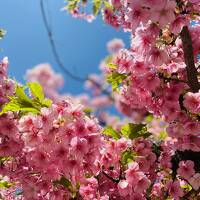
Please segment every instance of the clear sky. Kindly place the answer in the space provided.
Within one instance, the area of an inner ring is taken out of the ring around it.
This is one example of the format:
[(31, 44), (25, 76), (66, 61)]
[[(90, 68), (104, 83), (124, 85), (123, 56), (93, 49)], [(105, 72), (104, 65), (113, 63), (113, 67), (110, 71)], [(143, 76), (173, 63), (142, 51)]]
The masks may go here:
[[(41, 16), (39, 0), (0, 0), (0, 6), (1, 10), (0, 15), (0, 28), (3, 28), (7, 30), (7, 35), (0, 43), (0, 47), (2, 50), (0, 53), (0, 57), (8, 56), (10, 61), (9, 74), (14, 77), (19, 81), (23, 81), (23, 77), (25, 73), (26, 69), (30, 68), (37, 64), (45, 62), (50, 63), (57, 72), (62, 72), (56, 64), (52, 55), (47, 35), (42, 20)], [(94, 72), (98, 73), (98, 66), (101, 59), (107, 55), (106, 47), (106, 43), (113, 38), (120, 38), (124, 40), (126, 44), (128, 44), (129, 38), (129, 34), (125, 33), (122, 31), (118, 31), (111, 27), (104, 24), (100, 17), (92, 23), (88, 23), (82, 20), (75, 19), (65, 12), (60, 11), (64, 4), (64, 0), (46, 0), (48, 7), (48, 11), (50, 15), (51, 23), (60, 56), (68, 69), (77, 74), (83, 76)], [(74, 94), (82, 92), (83, 88), (81, 84), (65, 76), (65, 86), (62, 90)]]

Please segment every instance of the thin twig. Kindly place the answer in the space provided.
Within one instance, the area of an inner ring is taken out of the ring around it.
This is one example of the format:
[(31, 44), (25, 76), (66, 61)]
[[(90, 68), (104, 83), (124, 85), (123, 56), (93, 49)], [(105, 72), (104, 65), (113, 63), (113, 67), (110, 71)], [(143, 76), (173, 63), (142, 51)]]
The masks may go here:
[(110, 92), (102, 87), (102, 85), (91, 78), (89, 77), (82, 77), (75, 75), (68, 70), (65, 66), (60, 57), (54, 40), (53, 34), (48, 22), (47, 16), (45, 10), (44, 4), (44, 0), (40, 0), (40, 8), (44, 25), (47, 32), (51, 48), (54, 58), (59, 67), (63, 70), (65, 74), (74, 80), (78, 81), (83, 83), (84, 82), (88, 80), (89, 81), (95, 85), (95, 86), (101, 90), (102, 94), (104, 94), (108, 96), (112, 101), (114, 100)]
[(184, 26), (180, 34), (182, 42), (184, 54), (184, 57), (186, 66), (186, 70), (187, 74), (188, 84), (191, 90), (191, 91), (195, 93), (199, 91), (200, 87), (200, 85), (198, 81), (197, 75), (198, 73), (194, 63), (194, 60), (193, 49), (191, 37), (187, 26)]
[(44, 6), (44, 4), (43, 0), (40, 0), (40, 5), (42, 17), (44, 24), (45, 27), (47, 32), (50, 43), (51, 49), (54, 57), (57, 63), (64, 72), (71, 78), (80, 82), (83, 82), (87, 79), (83, 78), (82, 78), (73, 74), (68, 70), (65, 67), (58, 54), (55, 42), (54, 41), (53, 35), (48, 22)]
[(165, 81), (169, 81), (167, 82), (172, 81), (185, 83), (189, 83), (187, 81), (173, 77), (167, 77), (163, 75), (165, 74), (160, 73), (158, 74), (159, 78), (163, 79)]
[(102, 171), (103, 176), (104, 175), (113, 182), (115, 183), (119, 183), (120, 181), (120, 179), (116, 179), (110, 176), (104, 171)]

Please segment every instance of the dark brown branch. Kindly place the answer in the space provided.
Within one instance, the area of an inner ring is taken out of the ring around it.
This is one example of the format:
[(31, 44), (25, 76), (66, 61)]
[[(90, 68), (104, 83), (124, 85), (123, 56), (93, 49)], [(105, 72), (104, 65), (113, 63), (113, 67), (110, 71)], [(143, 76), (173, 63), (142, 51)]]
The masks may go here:
[(120, 181), (120, 179), (116, 179), (110, 176), (104, 171), (102, 171), (103, 176), (104, 175), (113, 182), (115, 183), (119, 183)]
[(195, 66), (194, 61), (193, 49), (191, 37), (187, 26), (184, 26), (180, 34), (183, 46), (184, 56), (186, 67), (187, 74), (188, 84), (191, 90), (191, 91), (195, 93), (199, 91), (200, 87), (199, 83), (198, 82), (197, 74), (197, 70)]
[(85, 80), (85, 78), (82, 78), (77, 76), (73, 74), (68, 70), (65, 67), (58, 54), (55, 42), (53, 36), (51, 29), (48, 22), (44, 6), (44, 4), (43, 0), (40, 0), (40, 5), (42, 17), (44, 24), (45, 28), (47, 32), (50, 43), (50, 44), (52, 51), (54, 57), (56, 62), (61, 69), (71, 78), (80, 82), (84, 82)]
[(162, 80), (169, 82), (169, 81), (173, 81), (178, 82), (187, 83), (187, 81), (183, 80), (173, 77), (165, 77), (164, 74), (160, 73), (158, 75), (160, 79), (164, 79)]
[(81, 82), (89, 81), (95, 85), (96, 87), (100, 89), (102, 93), (106, 95), (112, 100), (114, 100), (110, 92), (102, 87), (102, 85), (91, 78), (89, 77), (81, 77), (77, 76), (72, 73), (66, 68), (59, 55), (57, 49), (53, 36), (53, 34), (48, 22), (47, 16), (45, 10), (44, 4), (44, 0), (40, 0), (40, 8), (44, 25), (47, 32), (51, 48), (54, 58), (59, 67), (63, 70), (65, 74), (74, 80)]

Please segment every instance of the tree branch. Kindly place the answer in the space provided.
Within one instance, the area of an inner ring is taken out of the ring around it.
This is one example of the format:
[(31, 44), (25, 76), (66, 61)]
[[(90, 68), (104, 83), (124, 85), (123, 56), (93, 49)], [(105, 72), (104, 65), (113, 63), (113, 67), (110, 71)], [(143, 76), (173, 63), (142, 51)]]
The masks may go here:
[(187, 26), (184, 26), (180, 34), (182, 42), (184, 54), (184, 57), (186, 66), (186, 70), (187, 74), (188, 84), (192, 92), (195, 93), (199, 91), (200, 87), (199, 83), (198, 82), (197, 74), (197, 70), (195, 66), (194, 61), (193, 49), (191, 37)]
[(120, 179), (116, 179), (107, 174), (105, 171), (102, 171), (103, 176), (104, 175), (113, 182), (115, 183), (119, 183), (120, 181)]
[(85, 80), (85, 78), (82, 78), (77, 76), (73, 74), (68, 70), (65, 67), (58, 54), (55, 42), (53, 36), (51, 29), (48, 22), (44, 6), (44, 4), (43, 0), (40, 0), (40, 5), (42, 17), (45, 28), (47, 32), (50, 43), (50, 44), (54, 58), (55, 58), (55, 60), (61, 69), (71, 78), (80, 82), (84, 82)]
[(175, 77), (165, 77), (164, 74), (160, 73), (158, 75), (160, 79), (164, 79), (163, 80), (168, 82), (171, 81), (180, 82), (185, 83), (189, 83), (187, 81), (179, 79)]
[(52, 31), (49, 25), (45, 10), (44, 4), (44, 0), (40, 0), (40, 8), (44, 25), (47, 32), (51, 48), (52, 52), (53, 55), (55, 60), (59, 67), (63, 70), (66, 75), (75, 80), (80, 82), (84, 82), (88, 80), (89, 81), (95, 85), (96, 87), (100, 89), (102, 93), (106, 95), (112, 100), (114, 100), (110, 92), (102, 87), (100, 83), (96, 82), (96, 81), (89, 77), (81, 77), (77, 76), (72, 73), (66, 68), (64, 64), (60, 58), (59, 54), (58, 53), (56, 45), (54, 40)]

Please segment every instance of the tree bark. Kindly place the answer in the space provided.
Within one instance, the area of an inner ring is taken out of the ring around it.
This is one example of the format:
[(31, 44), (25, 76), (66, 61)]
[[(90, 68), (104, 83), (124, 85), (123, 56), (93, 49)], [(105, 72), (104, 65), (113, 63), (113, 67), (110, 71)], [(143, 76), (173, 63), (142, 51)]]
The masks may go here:
[(188, 84), (190, 88), (190, 89), (193, 93), (197, 93), (199, 91), (200, 87), (199, 82), (198, 84), (198, 79), (197, 75), (198, 73), (194, 63), (194, 60), (193, 49), (191, 37), (187, 26), (184, 26), (180, 34), (182, 42), (184, 54), (184, 58), (186, 66), (187, 76)]

